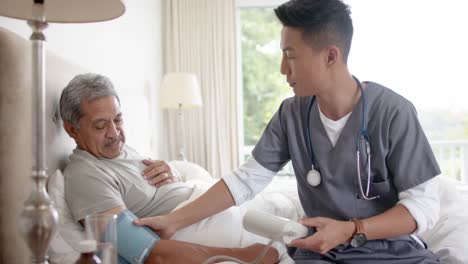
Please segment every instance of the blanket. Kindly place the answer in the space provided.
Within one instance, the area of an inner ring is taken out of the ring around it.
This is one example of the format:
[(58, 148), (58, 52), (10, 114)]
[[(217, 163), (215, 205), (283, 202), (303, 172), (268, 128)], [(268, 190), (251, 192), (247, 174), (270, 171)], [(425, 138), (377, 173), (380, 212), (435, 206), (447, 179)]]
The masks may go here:
[[(243, 215), (250, 209), (255, 209), (279, 216), (286, 217), (293, 215), (295, 210), (291, 208), (292, 203), (287, 207), (280, 206), (285, 202), (288, 203), (289, 197), (278, 194), (266, 199), (266, 195), (260, 195), (253, 200), (239, 207), (235, 206), (199, 222), (179, 230), (170, 238), (173, 240), (178, 240), (195, 243), (203, 245), (216, 247), (221, 245), (224, 247), (229, 247), (234, 248), (245, 247), (255, 243), (260, 243), (267, 244), (269, 240), (249, 232), (244, 229), (242, 225)], [(280, 256), (280, 264), (295, 263), (287, 254), (285, 245), (279, 242), (274, 242), (272, 246), (277, 249)], [(197, 198), (207, 190), (207, 185), (203, 184), (195, 184), (193, 193), (189, 199), (178, 206), (175, 210), (189, 203)], [(277, 206), (272, 207), (271, 205), (276, 203), (272, 200), (277, 200)], [(287, 213), (285, 209), (292, 211)]]

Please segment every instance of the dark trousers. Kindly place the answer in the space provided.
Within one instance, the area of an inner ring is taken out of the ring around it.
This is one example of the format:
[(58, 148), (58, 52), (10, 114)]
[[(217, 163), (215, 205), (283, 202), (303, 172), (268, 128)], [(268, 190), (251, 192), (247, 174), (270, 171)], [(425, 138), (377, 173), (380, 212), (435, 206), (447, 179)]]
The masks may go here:
[(439, 257), (409, 236), (400, 237), (382, 240), (377, 240), (369, 241), (361, 247), (354, 248), (350, 245), (341, 245), (322, 255), (305, 249), (293, 248), (288, 249), (289, 254), (296, 264), (331, 264), (329, 263), (341, 264), (427, 264), (439, 263)]

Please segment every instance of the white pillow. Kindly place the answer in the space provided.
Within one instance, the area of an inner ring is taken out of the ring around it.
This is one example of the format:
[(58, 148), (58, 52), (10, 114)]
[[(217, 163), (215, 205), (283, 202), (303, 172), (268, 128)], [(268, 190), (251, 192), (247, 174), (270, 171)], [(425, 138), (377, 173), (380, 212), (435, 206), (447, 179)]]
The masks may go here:
[(50, 263), (74, 263), (79, 256), (77, 248), (77, 243), (85, 238), (84, 229), (78, 224), (73, 221), (73, 218), (66, 202), (64, 192), (64, 177), (59, 169), (49, 177), (47, 187), (50, 197), (54, 204), (54, 205), (58, 212), (59, 216), (59, 224), (58, 229), (53, 239), (52, 239), (48, 254)]
[(213, 182), (214, 180), (215, 179), (211, 176), (209, 172), (199, 165), (191, 162), (178, 160), (173, 160), (168, 163), (168, 164), (177, 170), (182, 181), (186, 182), (189, 181), (198, 181)]

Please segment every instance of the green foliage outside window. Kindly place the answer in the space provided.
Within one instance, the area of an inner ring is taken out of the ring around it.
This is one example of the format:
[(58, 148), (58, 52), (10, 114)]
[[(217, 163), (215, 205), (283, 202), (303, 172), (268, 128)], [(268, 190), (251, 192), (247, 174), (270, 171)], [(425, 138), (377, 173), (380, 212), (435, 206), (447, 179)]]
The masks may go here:
[(281, 25), (276, 18), (272, 8), (240, 8), (240, 15), (242, 55), (243, 97), (244, 145), (255, 145), (262, 133), (268, 122), (276, 111), (283, 99), (293, 94), (285, 81), (285, 77), (280, 74), (281, 52), (279, 45), (281, 29)]

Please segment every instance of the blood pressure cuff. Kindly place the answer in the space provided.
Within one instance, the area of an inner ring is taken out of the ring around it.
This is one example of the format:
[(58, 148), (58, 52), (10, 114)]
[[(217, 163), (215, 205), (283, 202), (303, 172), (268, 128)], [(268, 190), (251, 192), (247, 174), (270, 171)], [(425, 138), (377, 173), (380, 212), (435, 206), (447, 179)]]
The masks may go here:
[(119, 263), (123, 263), (122, 258), (126, 260), (130, 264), (143, 263), (153, 248), (160, 239), (152, 230), (145, 226), (138, 226), (133, 224), (133, 221), (138, 218), (128, 210), (125, 210), (118, 215), (117, 222), (117, 239), (119, 259)]

